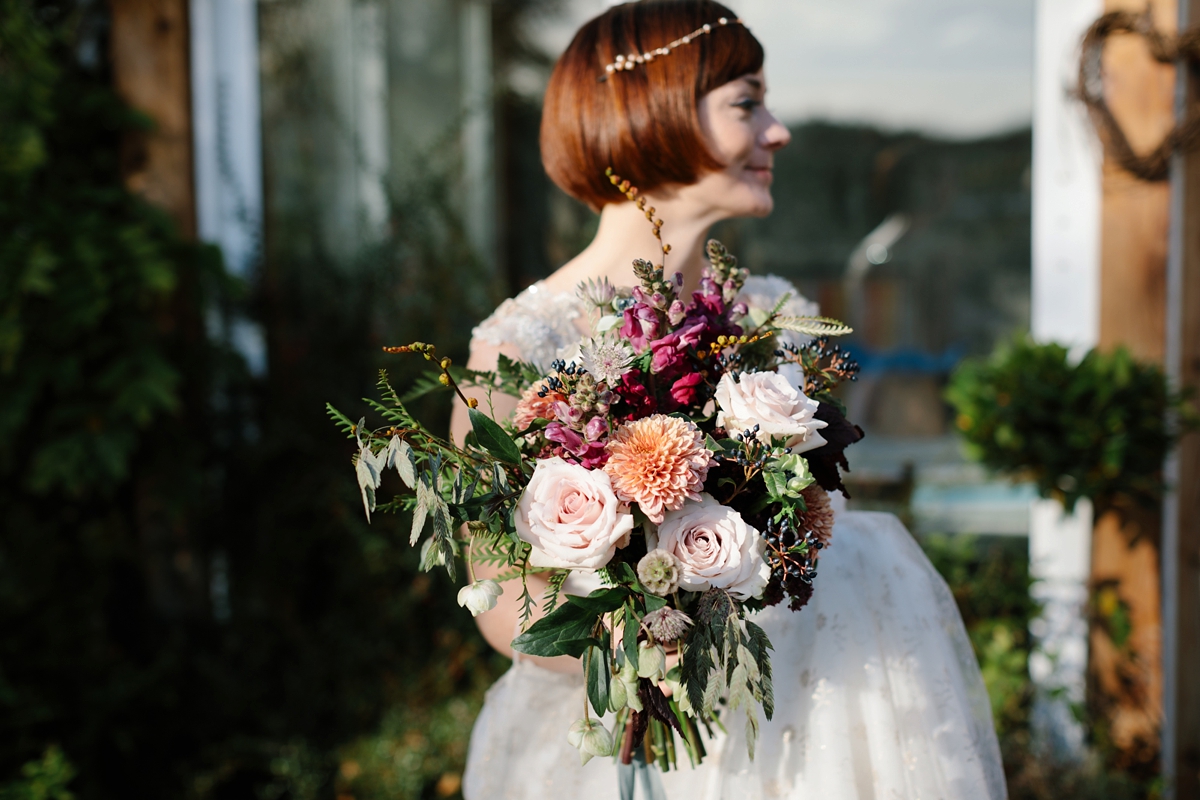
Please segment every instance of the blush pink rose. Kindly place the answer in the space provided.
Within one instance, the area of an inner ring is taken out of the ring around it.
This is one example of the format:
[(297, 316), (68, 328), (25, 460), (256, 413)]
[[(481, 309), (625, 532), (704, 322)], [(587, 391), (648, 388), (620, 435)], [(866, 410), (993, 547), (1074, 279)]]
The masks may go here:
[(770, 577), (770, 569), (764, 558), (766, 546), (761, 534), (746, 522), (737, 511), (721, 504), (708, 494), (702, 494), (700, 502), (689, 502), (678, 510), (666, 513), (656, 535), (648, 536), (647, 548), (666, 550), (679, 562), (679, 588), (698, 592), (713, 588), (723, 589), (742, 599), (760, 597)]
[(518, 504), (515, 522), (519, 537), (533, 546), (529, 564), (540, 567), (584, 569), (599, 569), (610, 561), (618, 547), (626, 542), (634, 524), (633, 515), (624, 510), (613, 491), (609, 477), (603, 470), (591, 470), (556, 457), (538, 461), (533, 474)]
[(741, 373), (737, 381), (728, 372), (720, 379), (714, 397), (719, 410), (716, 419), (718, 425), (725, 428), (731, 436), (759, 426), (758, 439), (767, 443), (772, 437), (786, 439), (785, 445), (796, 454), (820, 447), (826, 443), (818, 432), (828, 424), (814, 417), (819, 404), (805, 395), (784, 376), (776, 372)]

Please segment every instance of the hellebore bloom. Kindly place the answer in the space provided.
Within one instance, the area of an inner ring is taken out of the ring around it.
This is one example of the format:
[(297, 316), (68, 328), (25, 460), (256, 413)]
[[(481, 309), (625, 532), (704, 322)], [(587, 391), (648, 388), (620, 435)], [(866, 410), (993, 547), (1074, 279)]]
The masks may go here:
[(581, 765), (585, 765), (594, 756), (606, 757), (612, 754), (613, 746), (613, 737), (601, 722), (589, 719), (578, 719), (570, 728), (567, 737), (569, 744), (580, 751)]
[(644, 641), (639, 643), (637, 674), (641, 678), (653, 680), (660, 680), (665, 676), (666, 660), (665, 650), (660, 645), (650, 645)]
[(457, 599), (460, 606), (465, 607), (471, 612), (473, 616), (477, 616), (495, 607), (499, 596), (503, 593), (502, 587), (496, 581), (488, 579), (476, 582), (462, 588), (458, 593)]

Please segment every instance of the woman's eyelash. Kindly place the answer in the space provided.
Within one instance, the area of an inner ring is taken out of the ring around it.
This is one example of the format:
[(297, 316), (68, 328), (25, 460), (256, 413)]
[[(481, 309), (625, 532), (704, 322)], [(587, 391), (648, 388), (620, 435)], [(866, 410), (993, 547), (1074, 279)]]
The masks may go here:
[(733, 103), (734, 107), (740, 108), (744, 110), (751, 111), (763, 105), (761, 101), (750, 99), (746, 99)]

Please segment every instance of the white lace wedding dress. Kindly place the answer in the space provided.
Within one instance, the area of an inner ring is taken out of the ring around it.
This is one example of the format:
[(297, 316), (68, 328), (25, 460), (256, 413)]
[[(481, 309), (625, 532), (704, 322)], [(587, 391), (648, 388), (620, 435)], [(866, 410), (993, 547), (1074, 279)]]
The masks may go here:
[[(812, 601), (798, 613), (779, 605), (755, 615), (773, 642), (775, 715), (762, 726), (755, 759), (749, 760), (740, 722), (726, 720), (727, 736), (707, 743), (708, 757), (696, 770), (686, 764), (661, 776), (669, 800), (1001, 800), (1007, 794), (987, 695), (959, 613), (946, 585), (902, 524), (889, 514), (838, 511), (831, 547), (823, 552)], [(472, 735), (464, 786), (465, 800), (618, 799), (617, 770), (610, 759), (595, 759), (581, 768), (577, 751), (566, 742), (566, 731), (584, 707), (583, 677), (550, 672), (519, 658), (490, 690)], [(579, 302), (571, 295), (552, 294), (539, 283), (504, 304), (474, 332), (483, 342), (516, 345), (525, 359), (544, 366), (578, 341)], [(752, 276), (743, 296), (752, 306), (769, 308), (791, 285), (780, 278)], [(813, 305), (795, 298), (786, 313), (814, 314)]]

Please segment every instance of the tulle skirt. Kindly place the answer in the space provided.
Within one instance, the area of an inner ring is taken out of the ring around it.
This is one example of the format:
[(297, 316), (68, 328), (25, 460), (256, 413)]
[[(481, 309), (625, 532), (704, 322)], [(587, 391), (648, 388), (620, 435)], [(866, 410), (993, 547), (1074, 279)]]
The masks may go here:
[[(838, 513), (832, 546), (822, 554), (814, 597), (798, 614), (778, 606), (755, 615), (776, 646), (772, 657), (776, 706), (773, 721), (763, 722), (754, 761), (748, 757), (741, 720), (725, 719), (727, 733), (707, 743), (708, 757), (693, 770), (680, 753), (680, 769), (663, 774), (662, 783), (669, 800), (756, 800), (761, 797), (800, 800), (1002, 800), (1007, 794), (986, 692), (960, 616), (948, 588), (903, 526), (891, 515), (866, 512)], [(617, 800), (617, 768), (611, 759), (594, 759), (584, 767), (565, 737), (570, 724), (582, 715), (585, 695), (581, 676), (557, 674), (519, 660), (490, 690), (472, 734), (464, 788), (465, 800), (568, 798), (572, 800)]]

